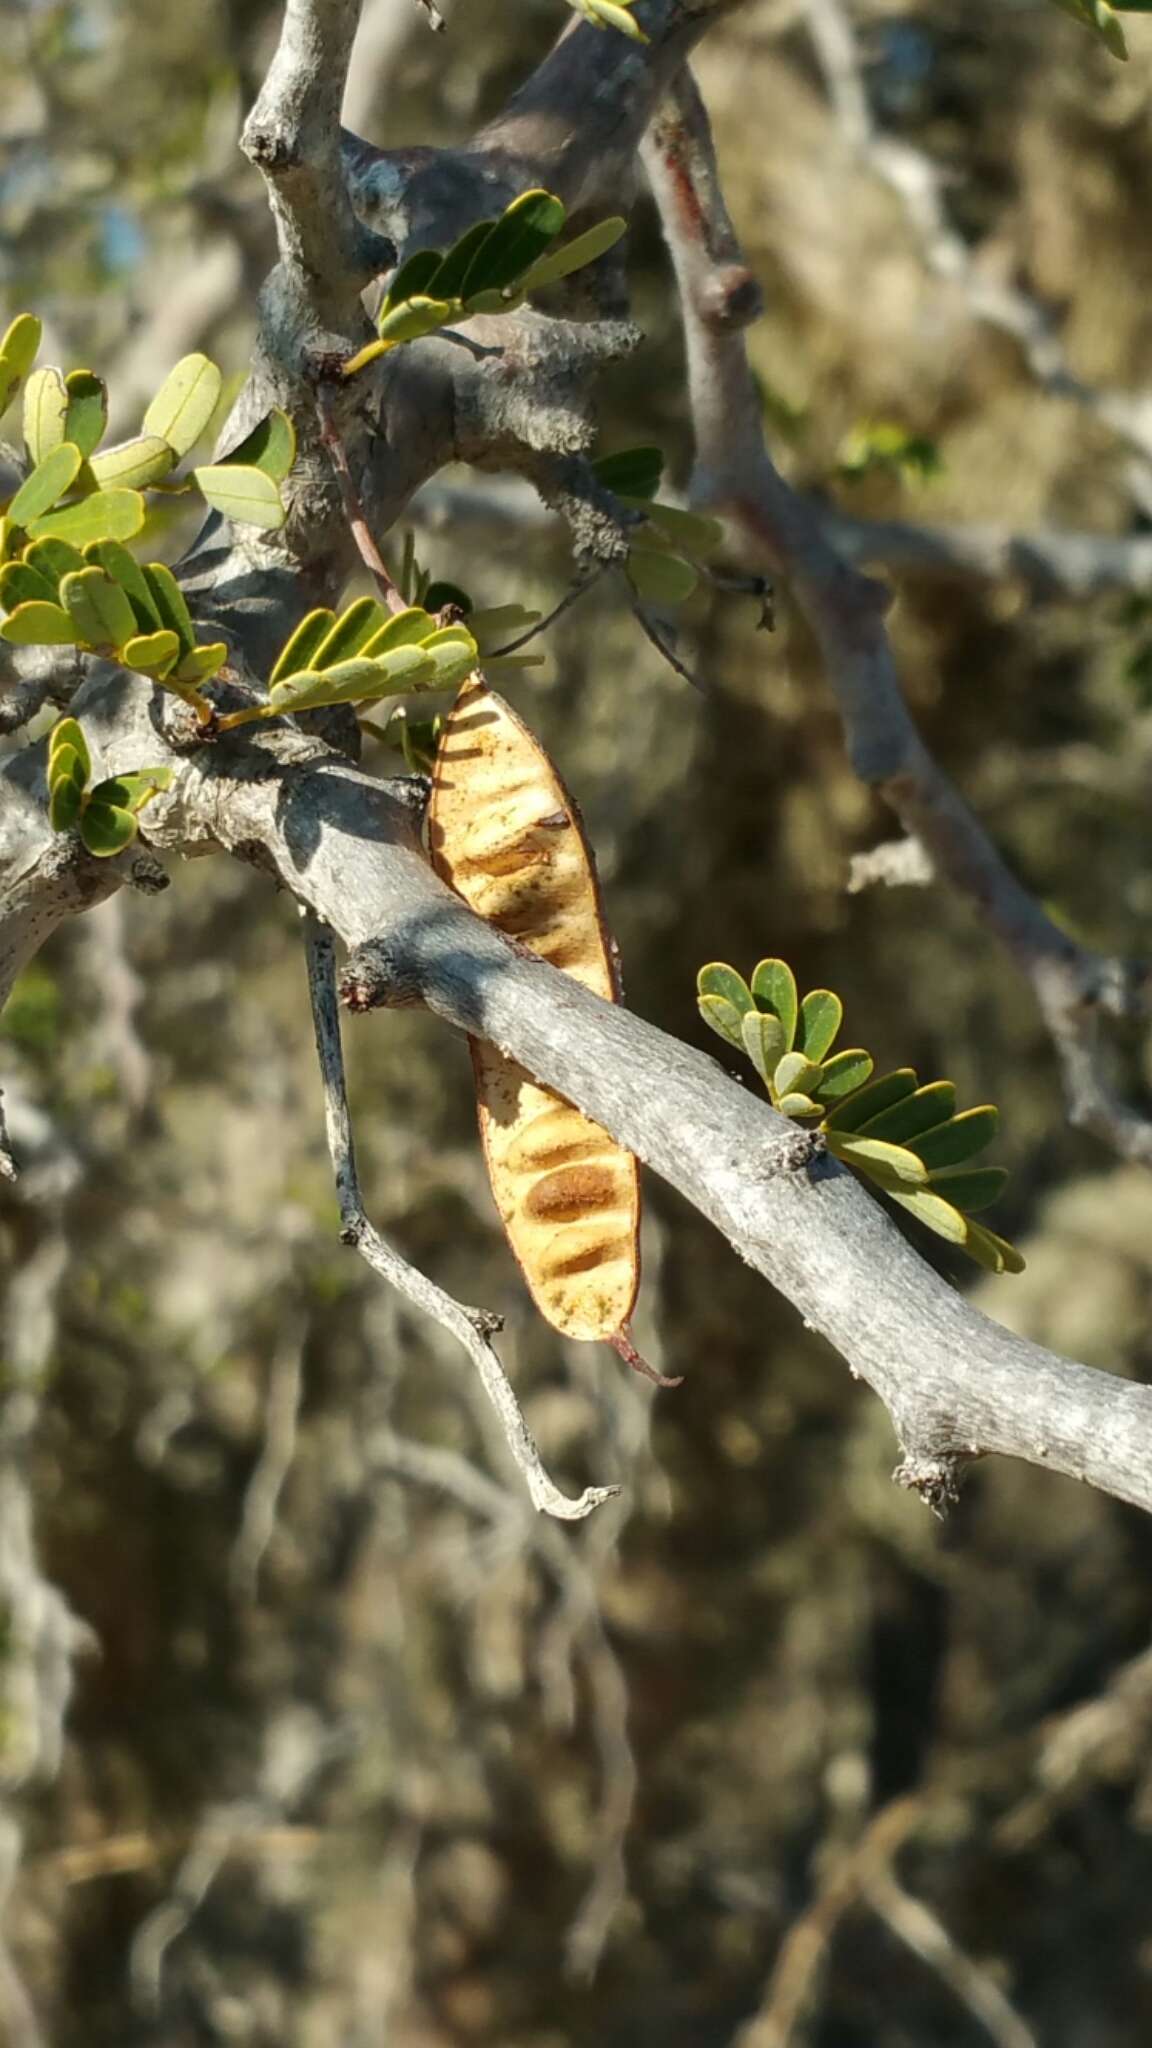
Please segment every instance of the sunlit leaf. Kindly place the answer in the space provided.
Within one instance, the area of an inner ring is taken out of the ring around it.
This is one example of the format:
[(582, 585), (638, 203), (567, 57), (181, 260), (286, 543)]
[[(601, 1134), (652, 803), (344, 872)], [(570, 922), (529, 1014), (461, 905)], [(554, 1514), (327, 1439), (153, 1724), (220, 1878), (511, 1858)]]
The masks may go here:
[(826, 1105), (835, 1103), (863, 1086), (869, 1079), (873, 1071), (873, 1059), (864, 1049), (855, 1048), (842, 1051), (824, 1062), (819, 1085), (815, 1092), (820, 1102)]
[(62, 578), (60, 596), (73, 621), (80, 640), (95, 649), (103, 651), (115, 650), (136, 634), (136, 616), (126, 592), (101, 567), (93, 566)]
[(902, 1068), (876, 1079), (833, 1109), (826, 1119), (829, 1128), (847, 1131), (853, 1130), (891, 1104), (914, 1092), (917, 1086), (917, 1076), (912, 1068)]
[(412, 606), (391, 616), (361, 651), (365, 656), (377, 658), (399, 647), (419, 644), (428, 639), (436, 627), (436, 620), (422, 607)]
[(626, 222), (622, 217), (612, 216), (599, 222), (560, 247), (546, 254), (531, 266), (521, 279), (520, 289), (526, 293), (554, 284), (579, 269), (592, 264), (616, 244), (626, 232)]
[(176, 663), (180, 652), (180, 642), (175, 632), (164, 629), (142, 635), (134, 635), (120, 648), (120, 658), (126, 667), (162, 680)]
[(270, 692), (270, 703), (279, 711), (296, 712), (338, 703), (368, 701), (413, 687), (435, 674), (434, 664), (419, 647), (399, 647), (378, 661), (361, 656), (324, 672), (304, 672), (293, 675)]
[(1017, 1248), (981, 1224), (966, 1218), (967, 1226), (964, 1241), (964, 1249), (974, 1260), (994, 1273), (1007, 1272), (1017, 1274), (1025, 1270), (1025, 1260)]
[(782, 1051), (773, 1079), (773, 1087), (780, 1096), (785, 1096), (795, 1091), (799, 1091), (810, 1097), (814, 1088), (819, 1084), (821, 1070), (819, 1063), (810, 1061), (800, 1051), (784, 1052), (785, 1032), (784, 1020), (769, 1013), (757, 1012), (768, 1024), (777, 1026), (773, 1038), (778, 1036)]
[(520, 195), (493, 226), (491, 232), (476, 251), (468, 267), (459, 295), (467, 302), (477, 293), (508, 290), (542, 257), (563, 229), (567, 211), (559, 198), (539, 188)]
[(55, 758), (65, 749), (69, 749), (82, 766), (82, 780), (85, 784), (91, 772), (91, 760), (87, 741), (79, 721), (70, 716), (64, 716), (56, 722), (49, 736), (49, 778), (51, 782)]
[(222, 669), (228, 660), (228, 645), (224, 641), (199, 644), (182, 655), (172, 675), (172, 680), (194, 687), (210, 679)]
[(295, 429), (289, 416), (279, 408), (273, 408), (237, 447), (222, 458), (219, 466), (241, 465), (255, 467), (277, 483), (282, 482), (291, 471), (295, 460), (297, 443)]
[(77, 636), (75, 627), (69, 614), (60, 605), (35, 601), (20, 604), (0, 623), (0, 637), (15, 645), (75, 645)]
[[(387, 312), (405, 303), (413, 296), (429, 297), (432, 279), (438, 274), (445, 259), (437, 250), (424, 248), (413, 251), (395, 271), (381, 306), (381, 312)], [(455, 294), (439, 293), (438, 297), (445, 298)], [(487, 224), (482, 224), (486, 232)]]
[(824, 1063), (841, 1028), (843, 1016), (843, 1007), (839, 997), (831, 990), (816, 989), (806, 994), (800, 1006), (796, 1040), (797, 1048), (814, 1062)]
[(88, 851), (97, 857), (110, 857), (123, 851), (135, 839), (137, 832), (136, 820), (131, 812), (113, 804), (89, 800), (82, 811), (79, 823), (80, 835)]
[(23, 408), (23, 432), (26, 448), (33, 465), (39, 465), (67, 439), (65, 425), (68, 409), (68, 398), (63, 376), (56, 367), (46, 366), (30, 374), (25, 385)]
[(63, 539), (49, 537), (35, 540), (24, 550), (23, 561), (52, 584), (54, 595), (62, 576), (87, 566), (86, 559), (79, 549)]
[(98, 447), (106, 428), (108, 413), (107, 390), (103, 380), (87, 369), (77, 369), (68, 373), (65, 382), (67, 401), (64, 438), (78, 446), (83, 457), (90, 457)]
[(166, 440), (156, 434), (145, 434), (97, 453), (90, 458), (89, 471), (103, 490), (120, 487), (138, 489), (159, 481), (173, 468), (176, 460), (175, 452)]
[(203, 354), (193, 353), (180, 360), (172, 369), (146, 411), (143, 422), (144, 434), (161, 438), (179, 459), (188, 454), (204, 433), (211, 420), (220, 396), (222, 378), (218, 367)]
[(932, 1130), (912, 1141), (919, 1156), (933, 1172), (945, 1167), (963, 1164), (988, 1145), (997, 1133), (1000, 1113), (993, 1105), (984, 1105), (960, 1113), (937, 1129)]
[(420, 338), (437, 330), (449, 322), (457, 310), (453, 302), (416, 294), (404, 303), (383, 314), (378, 322), (378, 336), (380, 341), (391, 347)]
[(911, 1190), (895, 1186), (884, 1189), (890, 1198), (899, 1204), (935, 1233), (948, 1241), (965, 1246), (970, 1230), (981, 1228), (969, 1224), (968, 1220), (949, 1202), (927, 1189)]
[(830, 1150), (845, 1163), (859, 1166), (879, 1178), (892, 1176), (896, 1183), (926, 1184), (928, 1180), (927, 1168), (915, 1152), (882, 1139), (861, 1136), (856, 1133), (827, 1130), (826, 1134)]
[(310, 658), (309, 666), (318, 671), (324, 671), (361, 653), (385, 623), (385, 614), (379, 602), (370, 595), (356, 600), (337, 618)]
[(713, 962), (701, 967), (697, 977), (697, 989), (700, 997), (720, 998), (730, 1003), (740, 1016), (754, 1007), (753, 995), (748, 985), (736, 971), (725, 963)]
[(11, 611), (22, 603), (34, 602), (55, 604), (57, 594), (55, 582), (41, 574), (24, 560), (8, 562), (0, 570), (0, 603), (6, 611)]
[(81, 548), (94, 541), (104, 539), (129, 540), (140, 531), (145, 519), (145, 503), (139, 492), (125, 488), (93, 492), (75, 504), (60, 508), (28, 522), (28, 533), (34, 537), (54, 536)]
[(32, 314), (20, 313), (12, 320), (0, 341), (0, 415), (4, 412), (35, 361), (42, 337), (42, 322)]
[[(784, 1029), (778, 1018), (750, 1008), (740, 1019), (740, 1036), (737, 1042), (741, 1042), (765, 1086), (771, 1088), (777, 1067), (784, 1059), (786, 1050)], [(731, 1011), (733, 1006), (726, 1005)]]
[(101, 540), (90, 544), (85, 549), (85, 561), (101, 568), (124, 589), (133, 608), (139, 630), (148, 634), (162, 626), (162, 620), (143, 570), (137, 560), (121, 542), (114, 540)]
[(185, 598), (171, 570), (165, 564), (151, 563), (143, 566), (143, 572), (154, 608), (164, 629), (175, 632), (183, 652), (190, 652), (195, 645), (195, 632)]
[(155, 795), (167, 789), (171, 785), (173, 770), (168, 766), (157, 767), (128, 772), (104, 780), (93, 788), (90, 795), (90, 803), (94, 805), (107, 804), (136, 816)]
[(281, 650), (271, 674), (270, 684), (272, 688), (292, 675), (311, 667), (316, 650), (321, 646), (335, 620), (335, 612), (326, 608), (317, 608), (306, 614)]
[(784, 1028), (786, 1049), (790, 1051), (795, 1042), (799, 1010), (798, 993), (794, 975), (787, 963), (781, 959), (770, 958), (759, 962), (753, 972), (750, 985), (751, 995), (757, 1007), (780, 1018)]
[(273, 530), (284, 524), (285, 510), (276, 482), (261, 470), (248, 465), (218, 464), (195, 469), (191, 474), (206, 501), (231, 521)]
[(80, 450), (70, 443), (62, 442), (51, 450), (24, 480), (8, 507), (8, 518), (11, 523), (32, 533), (39, 518), (50, 511), (71, 487), (81, 466)]

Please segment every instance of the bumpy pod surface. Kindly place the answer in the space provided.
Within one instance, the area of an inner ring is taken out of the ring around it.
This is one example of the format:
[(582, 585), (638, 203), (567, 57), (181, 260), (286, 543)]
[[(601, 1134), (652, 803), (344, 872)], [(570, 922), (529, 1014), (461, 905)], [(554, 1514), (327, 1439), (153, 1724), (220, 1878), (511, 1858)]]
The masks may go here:
[[(477, 679), (468, 680), (441, 730), (429, 810), (429, 847), (435, 869), (479, 915), (609, 1001), (618, 995), (593, 863), (575, 806), (542, 748), (508, 705)], [(491, 1184), (510, 1243), (540, 1312), (566, 1337), (590, 1341), (612, 1339), (625, 1329), (638, 1287), (639, 1180), (636, 1160), (600, 1127), (490, 1045), (472, 1040), (479, 1120)]]

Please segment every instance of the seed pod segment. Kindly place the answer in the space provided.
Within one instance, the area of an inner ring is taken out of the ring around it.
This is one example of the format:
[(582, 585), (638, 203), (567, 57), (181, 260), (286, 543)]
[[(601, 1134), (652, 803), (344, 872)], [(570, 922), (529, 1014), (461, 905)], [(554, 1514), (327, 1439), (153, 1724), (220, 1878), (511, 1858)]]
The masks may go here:
[[(619, 999), (595, 873), (576, 808), (544, 751), (508, 705), (475, 676), (464, 685), (441, 731), (429, 810), (429, 845), (434, 868), (476, 912), (509, 936), (611, 1002)], [(630, 1342), (626, 1325), (638, 1288), (638, 1162), (604, 1130), (493, 1047), (471, 1040), (481, 1131), (492, 1188), (509, 1239), (535, 1303), (548, 1321), (570, 1339)]]

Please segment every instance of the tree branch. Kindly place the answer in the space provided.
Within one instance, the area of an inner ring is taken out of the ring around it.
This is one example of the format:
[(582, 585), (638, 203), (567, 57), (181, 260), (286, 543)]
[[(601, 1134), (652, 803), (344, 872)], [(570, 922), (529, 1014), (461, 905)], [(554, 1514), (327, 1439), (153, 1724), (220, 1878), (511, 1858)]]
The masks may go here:
[(969, 898), (1027, 975), (1061, 1063), (1070, 1119), (1108, 1141), (1123, 1156), (1152, 1162), (1152, 1123), (1115, 1099), (1102, 1077), (1099, 1025), (1102, 1015), (1143, 1015), (1148, 1010), (1152, 981), (1146, 966), (1096, 955), (1060, 930), (1014, 876), (923, 742), (905, 705), (885, 624), (889, 592), (851, 567), (834, 549), (821, 510), (792, 490), (774, 467), (764, 443), (761, 408), (738, 326), (746, 324), (748, 304), (732, 254), (732, 230), (720, 206), (708, 117), (691, 76), (684, 70), (649, 133), (643, 154), (677, 273), (685, 328), (697, 454), (691, 498), (730, 516), (754, 561), (787, 578), (820, 646), (855, 771), (888, 801), (909, 834), (920, 840), (940, 875)]

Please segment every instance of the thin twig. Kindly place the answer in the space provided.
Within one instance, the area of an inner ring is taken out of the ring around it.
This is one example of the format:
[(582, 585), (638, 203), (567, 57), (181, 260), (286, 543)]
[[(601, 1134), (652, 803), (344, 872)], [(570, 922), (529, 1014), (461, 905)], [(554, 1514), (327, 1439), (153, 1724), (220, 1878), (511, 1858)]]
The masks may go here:
[(676, 653), (651, 614), (639, 601), (627, 580), (626, 572), (622, 571), (630, 610), (645, 637), (674, 672), (700, 693), (707, 696), (712, 694), (711, 686), (691, 670)]
[(575, 1500), (558, 1489), (545, 1470), (536, 1445), (490, 1338), (499, 1321), (490, 1312), (474, 1309), (457, 1302), (404, 1259), (371, 1225), (365, 1212), (359, 1185), (345, 1083), (332, 938), (311, 916), (306, 920), (308, 973), (314, 1028), (324, 1090), (326, 1127), (341, 1218), (341, 1235), (387, 1282), (454, 1336), (469, 1354), (501, 1422), (506, 1443), (525, 1480), (533, 1504), (539, 1510), (564, 1520), (580, 1520), (621, 1490), (616, 1486), (588, 1487)]
[(595, 585), (607, 568), (607, 563), (598, 563), (589, 571), (575, 581), (552, 609), (518, 637), (485, 655), (484, 660), (491, 660), (516, 653), (535, 638), (544, 632)]
[(931, 1968), (986, 2031), (998, 2048), (1038, 2048), (1038, 2039), (986, 1970), (982, 1968), (958, 1945), (935, 1914), (922, 1901), (912, 1896), (897, 1880), (889, 1856), (871, 1858), (865, 1868), (861, 1895), (891, 1931)]
[(368, 525), (362, 502), (351, 472), (346, 449), (336, 421), (331, 396), (321, 387), (316, 394), (316, 406), (322, 441), (330, 455), (337, 480), (346, 519), (362, 561), (371, 575), (389, 612), (397, 614), (407, 609), (406, 601), (390, 573)]

